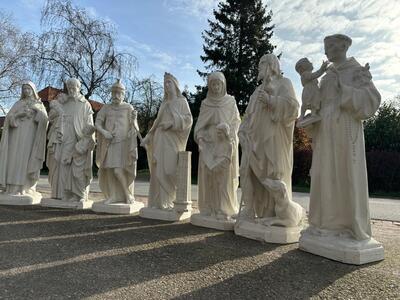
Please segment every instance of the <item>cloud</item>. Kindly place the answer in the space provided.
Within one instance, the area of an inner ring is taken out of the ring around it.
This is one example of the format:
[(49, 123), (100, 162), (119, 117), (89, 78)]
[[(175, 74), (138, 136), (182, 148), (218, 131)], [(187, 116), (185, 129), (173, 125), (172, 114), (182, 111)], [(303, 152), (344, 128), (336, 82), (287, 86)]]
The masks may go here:
[(371, 70), (376, 85), (384, 99), (392, 98), (400, 92), (400, 42), (398, 38), (398, 29), (400, 25), (400, 6), (396, 0), (381, 1), (367, 0), (339, 0), (333, 1), (309, 0), (305, 1), (299, 0), (270, 0), (264, 1), (273, 12), (273, 23), (276, 25), (272, 41), (278, 46), (277, 53), (282, 52), (282, 63), (284, 72), (296, 83), (296, 88), (298, 95), (301, 90), (298, 79), (293, 71), (294, 63), (302, 57), (309, 57), (314, 63), (315, 67), (319, 66), (321, 60), (325, 59), (323, 48), (323, 37), (335, 33), (344, 33), (353, 38), (353, 44), (349, 50), (349, 55), (353, 56), (362, 64), (369, 62), (371, 66)]
[(163, 4), (167, 9), (171, 11), (178, 12), (186, 14), (200, 18), (206, 19), (211, 16), (213, 10), (217, 5), (221, 1), (217, 0), (164, 0)]
[[(353, 38), (353, 44), (349, 51), (349, 55), (354, 56), (362, 64), (369, 62), (377, 86), (385, 99), (400, 93), (400, 60), (399, 56), (400, 50), (400, 41), (398, 37), (398, 28), (400, 28), (400, 6), (397, 0), (378, 1), (374, 0), (338, 0), (334, 1), (324, 0), (263, 0), (267, 7), (273, 11), (273, 23), (276, 25), (272, 41), (277, 47), (276, 54), (282, 52), (281, 59), (283, 70), (295, 83), (297, 93), (301, 93), (301, 86), (296, 74), (293, 70), (295, 62), (302, 57), (309, 57), (317, 68), (324, 58), (323, 38), (328, 35), (336, 33), (344, 33)], [(171, 11), (178, 12), (204, 19), (211, 17), (213, 9), (217, 6), (219, 0), (164, 0), (163, 5)]]
[(123, 50), (128, 51), (134, 55), (138, 58), (139, 64), (142, 62), (150, 65), (154, 68), (162, 71), (170, 69), (173, 65), (179, 63), (179, 59), (172, 55), (160, 50), (155, 48), (150, 45), (138, 41), (127, 35), (120, 35), (119, 42), (119, 48)]
[(187, 62), (182, 66), (182, 70), (191, 71), (196, 71), (196, 69), (191, 63)]

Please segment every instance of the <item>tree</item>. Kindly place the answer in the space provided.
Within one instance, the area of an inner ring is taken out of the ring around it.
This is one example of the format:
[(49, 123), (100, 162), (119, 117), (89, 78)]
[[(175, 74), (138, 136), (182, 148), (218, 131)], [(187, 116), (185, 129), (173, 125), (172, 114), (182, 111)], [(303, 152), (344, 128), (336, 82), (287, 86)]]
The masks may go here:
[(29, 33), (22, 33), (13, 23), (11, 16), (0, 11), (0, 110), (4, 115), (5, 113), (6, 100), (19, 96), (18, 95), (20, 83), (27, 77), (27, 70), (32, 52), (32, 47), (34, 42), (34, 36)]
[(294, 151), (303, 151), (303, 150), (307, 151), (311, 151), (311, 138), (307, 135), (306, 131), (302, 128), (298, 128), (296, 125), (294, 129), (293, 140), (293, 147)]
[(38, 40), (35, 65), (40, 79), (55, 84), (60, 85), (62, 81), (69, 77), (76, 77), (81, 81), (84, 95), (87, 99), (98, 92), (103, 88), (111, 86), (116, 77), (131, 77), (135, 64), (135, 58), (132, 54), (119, 52), (115, 47), (116, 31), (111, 23), (91, 15), (84, 9), (72, 5), (71, 0), (48, 0), (42, 10), (41, 23), (43, 31)]
[[(202, 35), (204, 42), (203, 48), (204, 54), (201, 58), (206, 65), (206, 70), (209, 71), (219, 70), (224, 72), (227, 82), (228, 93), (232, 94), (236, 99), (240, 113), (243, 114), (247, 105), (249, 99), (257, 85), (258, 63), (260, 58), (267, 53), (272, 53), (275, 48), (269, 41), (273, 34), (274, 25), (271, 25), (272, 13), (270, 10), (267, 14), (267, 9), (262, 0), (228, 0), (219, 3), (217, 10), (214, 10), (215, 21), (207, 20), (211, 29), (205, 30)], [(205, 72), (197, 71), (202, 77), (206, 76)]]
[(163, 99), (163, 87), (160, 83), (155, 80), (153, 76), (149, 76), (151, 77), (141, 79), (137, 78), (130, 79), (127, 88), (127, 98), (128, 102), (132, 104), (136, 108), (138, 112), (138, 119), (139, 127), (143, 133), (147, 133), (151, 127), (152, 123), (156, 117), (160, 106)]
[(391, 100), (383, 102), (375, 115), (364, 123), (364, 129), (366, 147), (366, 151), (389, 151), (400, 152), (400, 95)]

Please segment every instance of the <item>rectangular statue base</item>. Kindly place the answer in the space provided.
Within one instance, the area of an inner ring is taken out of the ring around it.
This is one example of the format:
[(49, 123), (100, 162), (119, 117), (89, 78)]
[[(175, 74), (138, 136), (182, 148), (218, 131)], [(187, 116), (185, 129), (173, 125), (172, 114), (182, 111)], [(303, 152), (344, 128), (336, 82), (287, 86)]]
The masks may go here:
[(250, 239), (268, 242), (269, 243), (284, 244), (295, 243), (299, 241), (300, 233), (303, 229), (301, 226), (295, 227), (268, 226), (247, 220), (239, 220), (235, 225), (234, 231), (236, 235), (242, 236)]
[(130, 215), (139, 212), (144, 206), (145, 205), (141, 202), (136, 201), (132, 204), (122, 203), (117, 203), (105, 204), (102, 202), (98, 202), (93, 204), (92, 209), (94, 212), (112, 214)]
[(25, 195), (10, 195), (2, 193), (0, 195), (0, 205), (20, 205), (18, 206), (25, 205), (36, 205), (40, 204), (42, 198), (39, 192), (37, 196)]
[(221, 220), (214, 218), (216, 217), (202, 215), (200, 214), (194, 214), (193, 216), (192, 214), (190, 221), (192, 225), (209, 228), (226, 231), (233, 231), (234, 227), (235, 221), (234, 219), (226, 220)]
[(93, 201), (89, 200), (82, 202), (72, 202), (58, 199), (50, 198), (43, 198), (41, 202), (41, 206), (47, 207), (58, 208), (75, 209), (80, 210), (84, 210), (89, 209), (93, 206)]
[(161, 209), (145, 207), (140, 210), (139, 216), (144, 218), (161, 220), (168, 221), (180, 221), (188, 219), (191, 217), (191, 211), (182, 212), (178, 212), (173, 209), (169, 210), (165, 209)]
[(384, 259), (384, 249), (382, 245), (374, 239), (372, 238), (368, 240), (358, 241), (347, 237), (333, 236), (324, 236), (313, 234), (308, 230), (304, 230), (301, 234), (299, 244), (299, 248), (304, 251), (330, 259), (348, 264), (360, 265), (372, 262), (379, 261)]

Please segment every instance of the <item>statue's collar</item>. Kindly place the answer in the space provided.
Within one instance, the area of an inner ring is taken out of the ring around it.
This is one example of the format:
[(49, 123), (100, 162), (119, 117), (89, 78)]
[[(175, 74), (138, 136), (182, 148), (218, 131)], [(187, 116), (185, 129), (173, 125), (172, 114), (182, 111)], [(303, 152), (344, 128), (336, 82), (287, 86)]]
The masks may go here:
[(358, 66), (359, 65), (355, 58), (353, 57), (349, 57), (346, 61), (340, 64), (336, 65), (335, 64), (335, 68), (338, 70), (341, 70), (356, 66)]

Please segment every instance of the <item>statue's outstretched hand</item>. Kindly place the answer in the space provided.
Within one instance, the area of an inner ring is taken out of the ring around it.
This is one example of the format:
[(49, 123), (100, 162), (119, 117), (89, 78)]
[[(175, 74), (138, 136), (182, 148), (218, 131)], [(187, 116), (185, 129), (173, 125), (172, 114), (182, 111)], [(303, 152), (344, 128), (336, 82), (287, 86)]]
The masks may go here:
[(137, 111), (136, 110), (132, 110), (131, 114), (131, 118), (133, 121), (137, 119)]
[(329, 61), (323, 61), (321, 66), (320, 68), (324, 73), (327, 69), (329, 64)]
[(147, 135), (141, 140), (140, 145), (140, 146), (146, 149), (147, 149), (147, 147), (149, 143), (149, 138)]

